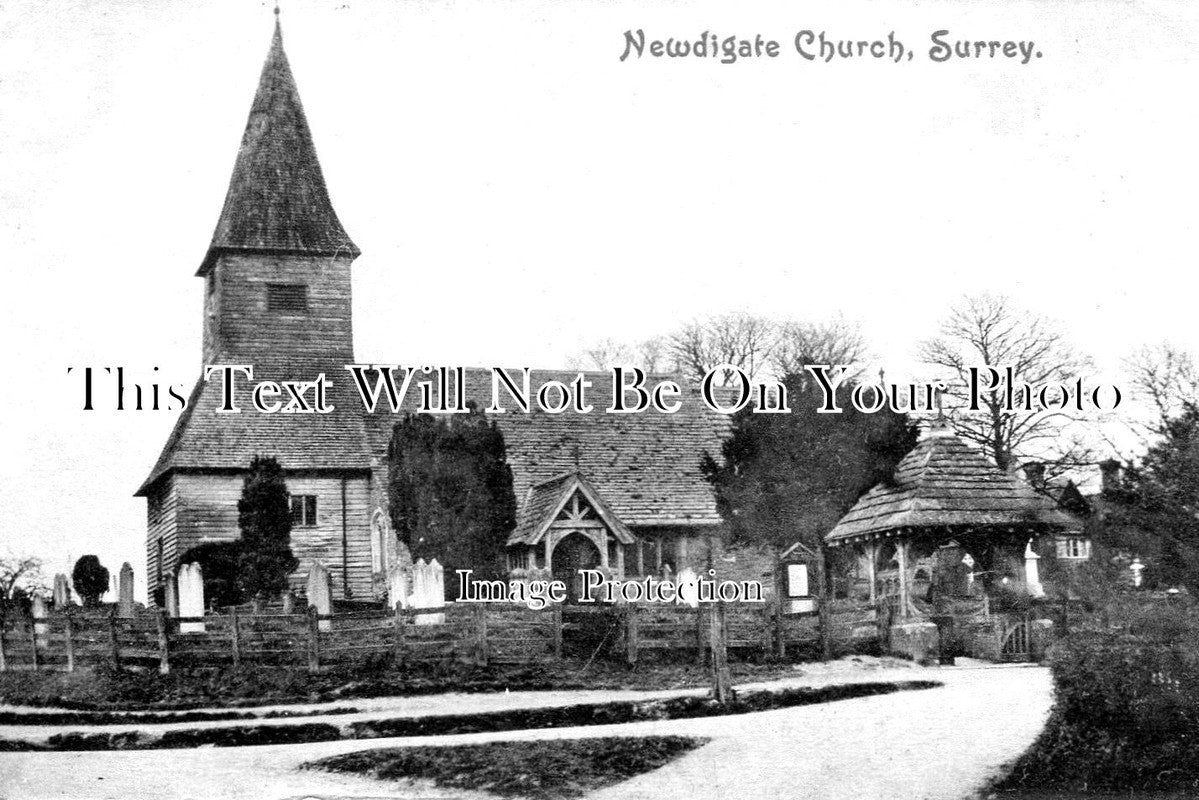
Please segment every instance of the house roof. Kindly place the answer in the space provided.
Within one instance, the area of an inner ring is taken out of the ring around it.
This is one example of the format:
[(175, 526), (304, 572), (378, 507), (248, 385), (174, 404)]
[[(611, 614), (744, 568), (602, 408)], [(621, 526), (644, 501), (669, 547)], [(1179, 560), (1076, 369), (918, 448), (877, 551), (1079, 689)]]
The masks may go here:
[[(571, 473), (580, 473), (617, 518), (629, 526), (669, 526), (714, 525), (721, 521), (710, 484), (699, 469), (705, 452), (719, 460), (722, 442), (729, 432), (729, 419), (708, 409), (701, 401), (698, 390), (684, 390), (680, 411), (668, 415), (651, 410), (633, 414), (607, 414), (611, 401), (610, 373), (583, 373), (592, 384), (586, 397), (595, 409), (586, 415), (571, 410), (555, 415), (534, 408), (527, 414), (519, 411), (490, 415), (504, 435), (508, 462), (513, 471), (515, 495), (522, 505), (539, 494), (530, 490)], [(491, 400), (491, 370), (466, 369), (465, 396), (483, 409)], [(381, 409), (367, 418), (376, 454), (385, 455), (395, 417)], [(530, 377), (533, 389), (546, 380), (572, 381), (579, 373), (533, 370)], [(413, 387), (402, 410), (415, 411), (417, 395)], [(647, 385), (656, 378), (677, 376), (648, 376)]]
[[(145, 496), (151, 486), (170, 471), (246, 470), (253, 456), (273, 456), (288, 471), (349, 471), (370, 469), (370, 445), (360, 403), (340, 363), (306, 358), (302, 359), (281, 359), (254, 365), (254, 381), (312, 380), (323, 372), (331, 383), (327, 400), (335, 406), (332, 413), (261, 413), (252, 406), (251, 382), (239, 373), (235, 381), (234, 401), (242, 413), (216, 413), (222, 403), (223, 378), (216, 374), (210, 381), (199, 380), (155, 464), (135, 496)], [(303, 393), (307, 402), (314, 402), (314, 392), (310, 388)], [(278, 398), (286, 405), (287, 393)]]
[(349, 238), (333, 209), (303, 107), (283, 46), (281, 30), (278, 21), (251, 108), (224, 204), (207, 254), (197, 274), (205, 275), (221, 252), (238, 251), (358, 256), (359, 250)]
[(916, 529), (998, 529), (1007, 528), (1064, 529), (1074, 521), (1050, 499), (1032, 489), (1024, 480), (1002, 471), (946, 428), (934, 427), (896, 467), (892, 482), (876, 485), (862, 497), (826, 536), (826, 541), (833, 545), (868, 539), (891, 532)]
[(531, 487), (521, 507), (516, 527), (508, 538), (508, 545), (521, 544), (533, 545), (538, 543), (576, 493), (584, 498), (601, 522), (621, 541), (627, 544), (633, 542), (634, 538), (622, 521), (611, 509), (598, 492), (580, 472), (571, 472)]

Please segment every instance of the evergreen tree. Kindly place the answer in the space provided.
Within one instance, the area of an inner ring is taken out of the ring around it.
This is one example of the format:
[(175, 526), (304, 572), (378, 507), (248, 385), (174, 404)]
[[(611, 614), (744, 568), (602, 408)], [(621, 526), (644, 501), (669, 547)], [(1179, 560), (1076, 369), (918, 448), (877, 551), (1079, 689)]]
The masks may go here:
[(265, 598), (276, 596), (288, 588), (287, 576), (296, 570), (298, 563), (290, 548), (290, 535), (292, 524), (289, 496), (281, 467), (274, 458), (255, 457), (252, 461), (238, 505), (242, 548), (238, 561), (238, 582), (246, 596)]
[(240, 578), (241, 562), (243, 547), (241, 540), (223, 542), (210, 542), (198, 545), (187, 550), (179, 560), (179, 564), (199, 563), (201, 569), (205, 602), (208, 607), (219, 608), (241, 604), (247, 599), (241, 585)]
[(110, 574), (108, 569), (103, 566), (96, 555), (84, 555), (77, 560), (72, 570), (72, 584), (75, 591), (79, 596), (85, 606), (92, 607), (98, 605), (102, 596), (108, 591), (110, 582)]
[(408, 415), (394, 426), (389, 452), (389, 503), (392, 522), (398, 537), (410, 548), (413, 558), (438, 559), (452, 576), (455, 569), (473, 569), (476, 578), (487, 578), (502, 575), (506, 537), (516, 525), (516, 500), (502, 432), (472, 406), (470, 413), (437, 419), (427, 415)]

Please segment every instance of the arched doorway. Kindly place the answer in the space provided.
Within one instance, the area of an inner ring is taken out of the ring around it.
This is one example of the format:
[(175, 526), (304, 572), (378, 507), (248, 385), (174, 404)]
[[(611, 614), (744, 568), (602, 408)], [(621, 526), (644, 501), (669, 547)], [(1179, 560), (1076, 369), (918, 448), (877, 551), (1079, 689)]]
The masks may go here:
[(562, 581), (567, 589), (567, 602), (577, 603), (583, 592), (583, 576), (579, 574), (579, 570), (595, 569), (601, 565), (601, 556), (597, 547), (589, 538), (578, 532), (571, 532), (554, 547), (551, 557), (553, 579)]

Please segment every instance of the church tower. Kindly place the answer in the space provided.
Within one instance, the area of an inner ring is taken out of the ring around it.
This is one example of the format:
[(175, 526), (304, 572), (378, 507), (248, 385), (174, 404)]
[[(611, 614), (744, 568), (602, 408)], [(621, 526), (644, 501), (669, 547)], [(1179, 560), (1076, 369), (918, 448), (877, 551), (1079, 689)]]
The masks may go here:
[[(245, 475), (254, 456), (275, 457), (285, 472), (292, 512), (291, 549), (301, 563), (291, 582), (298, 588), (317, 561), (331, 572), (335, 593), (342, 598), (369, 598), (374, 590), (370, 521), (373, 461), (361, 406), (343, 366), (354, 362), (351, 310), (351, 264), (359, 253), (334, 212), (276, 18), (275, 27), (212, 241), (196, 274), (203, 279), (203, 364), (247, 365), (254, 378), (238, 373), (232, 396), (240, 413), (218, 413), (225, 401), (221, 373), (200, 377), (158, 459), (136, 495), (147, 498), (147, 586), (156, 601), (169, 574), (201, 552), (196, 550), (239, 540), (238, 506)], [(275, 411), (256, 411), (250, 393), (255, 382), (315, 382), (322, 374), (329, 385), (327, 414), (314, 410), (314, 391), (302, 392), (309, 408), (293, 403), (291, 393), (275, 392)]]
[(257, 363), (265, 359), (313, 357), (343, 363), (353, 362), (350, 265), (360, 253), (345, 231), (332, 206), (307, 121), (284, 48), (277, 16), (274, 34), (247, 121), (223, 207), (209, 249), (196, 275), (205, 279), (203, 342), (204, 363)]

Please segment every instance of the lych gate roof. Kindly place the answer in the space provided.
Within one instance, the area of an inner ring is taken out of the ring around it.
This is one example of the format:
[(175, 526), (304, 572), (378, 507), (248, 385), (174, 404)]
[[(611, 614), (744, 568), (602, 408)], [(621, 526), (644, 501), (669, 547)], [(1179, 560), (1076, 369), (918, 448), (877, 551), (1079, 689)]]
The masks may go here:
[(1034, 490), (1020, 478), (1001, 471), (976, 450), (946, 429), (934, 429), (897, 465), (892, 483), (876, 485), (859, 500), (825, 538), (831, 544), (843, 544), (901, 530), (926, 529), (953, 529), (963, 532), (970, 529), (1026, 528), (1035, 530), (1062, 529), (1070, 526), (1073, 520), (1048, 498)]
[(347, 235), (332, 206), (307, 121), (283, 45), (280, 27), (276, 24), (273, 40), (263, 69), (240, 146), (225, 202), (207, 255), (197, 274), (205, 274), (221, 251), (273, 252), (357, 256), (360, 252)]
[(575, 500), (576, 496), (584, 502), (580, 506), (586, 518), (594, 514), (595, 520), (604, 524), (622, 542), (629, 543), (635, 540), (626, 527), (586, 478), (578, 472), (572, 472), (531, 487), (521, 507), (516, 527), (510, 535), (507, 543), (533, 545), (539, 542), (569, 501)]

